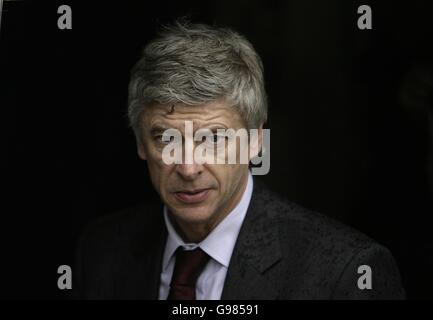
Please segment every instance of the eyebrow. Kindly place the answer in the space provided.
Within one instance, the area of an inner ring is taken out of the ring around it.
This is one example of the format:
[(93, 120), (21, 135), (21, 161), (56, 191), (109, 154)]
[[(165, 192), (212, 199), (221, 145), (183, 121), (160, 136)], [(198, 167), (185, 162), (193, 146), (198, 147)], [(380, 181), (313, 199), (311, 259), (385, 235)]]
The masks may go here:
[(160, 134), (167, 130), (168, 130), (168, 128), (161, 126), (157, 126), (153, 127), (150, 131), (150, 134), (153, 135)]
[[(194, 133), (198, 130), (204, 129), (208, 129), (209, 130), (213, 133), (217, 133), (217, 130), (221, 129), (222, 130), (227, 130), (227, 127), (223, 125), (219, 124), (213, 124), (215, 125), (211, 125), (208, 127), (201, 127), (196, 129)], [(162, 133), (171, 128), (161, 125), (155, 125), (155, 126), (151, 128), (150, 133), (152, 135), (162, 134)]]
[(217, 124), (213, 125), (209, 125), (211, 126), (204, 128), (207, 129), (208, 129), (212, 131), (213, 132), (218, 132), (216, 131), (220, 129), (224, 130), (227, 130), (228, 128), (224, 125), (220, 124)]
[(226, 128), (216, 127), (214, 128), (206, 128), (209, 129), (213, 134), (217, 134), (219, 129), (226, 131), (224, 130), (228, 130)]

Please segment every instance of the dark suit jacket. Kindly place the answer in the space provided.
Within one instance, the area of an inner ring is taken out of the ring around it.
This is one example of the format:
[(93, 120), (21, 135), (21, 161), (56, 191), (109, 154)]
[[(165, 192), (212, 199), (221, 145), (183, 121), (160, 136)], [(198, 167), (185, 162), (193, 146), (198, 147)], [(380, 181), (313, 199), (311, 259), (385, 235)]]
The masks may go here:
[[(222, 294), (222, 299), (402, 299), (404, 294), (397, 267), (389, 251), (366, 236), (325, 216), (305, 209), (281, 198), (272, 192), (256, 179), (252, 199), (232, 255)], [(76, 265), (73, 270), (73, 290), (75, 298), (94, 299), (158, 299), (162, 259), (167, 233), (162, 214), (162, 204), (140, 206), (100, 219), (87, 227), (78, 244)], [(369, 265), (372, 271), (372, 289), (359, 290), (357, 283), (360, 276), (357, 272), (359, 265)]]

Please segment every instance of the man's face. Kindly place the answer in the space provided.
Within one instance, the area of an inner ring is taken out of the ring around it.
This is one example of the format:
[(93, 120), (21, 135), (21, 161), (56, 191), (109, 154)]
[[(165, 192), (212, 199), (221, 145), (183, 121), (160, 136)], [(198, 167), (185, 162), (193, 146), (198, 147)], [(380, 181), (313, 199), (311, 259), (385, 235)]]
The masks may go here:
[[(185, 140), (185, 121), (192, 121), (194, 132), (201, 129), (209, 129), (215, 133), (215, 141), (217, 129), (236, 129), (246, 128), (246, 124), (235, 109), (219, 101), (199, 106), (189, 106), (178, 104), (173, 107), (166, 105), (155, 105), (148, 107), (141, 117), (142, 139), (138, 139), (138, 151), (140, 158), (147, 161), (152, 183), (162, 199), (178, 223), (192, 225), (204, 225), (211, 230), (233, 209), (240, 199), (246, 186), (248, 171), (248, 164), (221, 164), (198, 164), (194, 161), (190, 164), (185, 164), (185, 157), (182, 164), (173, 164), (167, 165), (162, 159), (162, 152), (167, 143), (162, 141), (162, 134), (165, 129), (178, 129)], [(202, 142), (194, 142), (195, 147)], [(185, 155), (185, 148), (183, 147), (183, 155)]]

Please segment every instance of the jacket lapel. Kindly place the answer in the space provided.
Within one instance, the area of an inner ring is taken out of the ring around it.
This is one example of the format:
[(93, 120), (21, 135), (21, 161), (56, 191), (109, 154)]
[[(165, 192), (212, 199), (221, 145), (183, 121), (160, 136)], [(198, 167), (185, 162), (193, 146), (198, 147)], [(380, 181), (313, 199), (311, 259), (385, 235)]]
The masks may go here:
[(280, 274), (279, 262), (281, 259), (281, 254), (278, 230), (278, 222), (272, 218), (272, 213), (268, 212), (267, 205), (272, 198), (264, 185), (259, 181), (255, 180), (253, 193), (246, 217), (240, 231), (232, 256), (228, 270), (221, 299), (276, 299), (278, 296), (278, 289), (277, 285)]

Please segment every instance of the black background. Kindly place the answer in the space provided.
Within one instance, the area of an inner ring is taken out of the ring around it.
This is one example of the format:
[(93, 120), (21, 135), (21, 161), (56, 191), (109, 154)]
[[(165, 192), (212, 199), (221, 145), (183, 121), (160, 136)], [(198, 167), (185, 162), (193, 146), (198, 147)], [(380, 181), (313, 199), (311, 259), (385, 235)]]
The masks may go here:
[[(432, 76), (433, 50), (433, 6), (427, 1), (399, 2), (274, 0), (174, 1), (161, 0), (136, 2), (34, 1), (5, 2), (1, 25), (0, 113), (3, 143), (1, 174), (2, 192), (0, 234), (0, 297), (5, 298), (65, 298), (67, 293), (57, 288), (57, 266), (64, 264), (73, 265), (75, 240), (84, 224), (98, 216), (157, 197), (149, 182), (146, 166), (136, 155), (134, 138), (125, 118), (129, 70), (139, 56), (141, 47), (153, 36), (158, 25), (186, 15), (194, 22), (214, 23), (231, 27), (247, 36), (263, 59), (267, 92), (270, 100), (269, 120), (266, 127), (271, 129), (271, 171), (262, 178), (275, 190), (306, 207), (320, 211), (360, 230), (389, 248), (397, 260), (409, 299), (433, 298), (433, 226), (431, 222), (433, 190), (429, 186), (427, 170), (429, 148), (433, 149), (426, 106), (432, 108), (433, 84), (418, 80), (425, 74)], [(359, 30), (357, 9), (360, 4), (370, 4), (373, 14), (373, 30)], [(63, 3), (72, 7), (72, 30), (59, 30), (57, 9)]]

